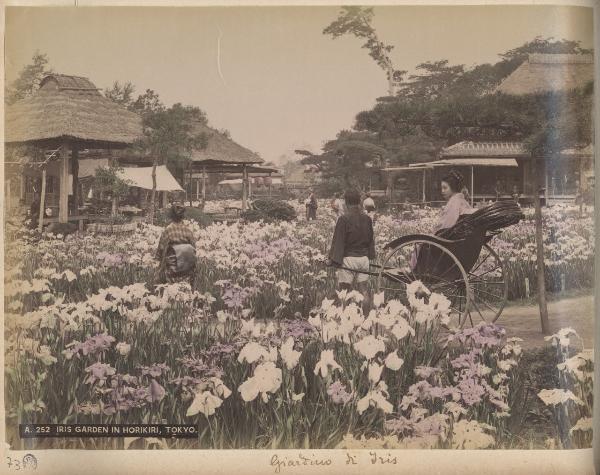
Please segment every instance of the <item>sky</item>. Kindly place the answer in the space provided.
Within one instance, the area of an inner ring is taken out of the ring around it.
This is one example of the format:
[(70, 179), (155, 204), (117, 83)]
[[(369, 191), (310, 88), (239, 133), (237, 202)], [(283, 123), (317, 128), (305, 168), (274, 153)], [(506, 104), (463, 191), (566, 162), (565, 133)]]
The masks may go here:
[[(157, 92), (166, 106), (177, 102), (199, 106), (206, 112), (211, 127), (228, 130), (235, 141), (260, 154), (266, 161), (281, 163), (298, 148), (318, 152), (326, 141), (334, 138), (340, 130), (351, 128), (358, 112), (370, 109), (387, 90), (385, 74), (361, 47), (361, 40), (348, 36), (336, 39), (323, 35), (322, 30), (337, 17), (338, 7), (207, 7), (165, 8), (119, 7), (105, 8), (39, 7), (35, 8), (13, 7), (6, 8), (5, 51), (5, 79), (10, 83), (30, 60), (36, 50), (47, 54), (54, 72), (88, 77), (99, 88), (109, 88), (115, 80), (132, 82), (140, 94), (148, 88)], [(391, 55), (397, 69), (413, 70), (418, 63), (442, 59), (469, 66), (498, 60), (498, 55), (538, 36), (580, 40), (583, 47), (593, 47), (592, 8), (549, 6), (374, 6), (374, 26), (382, 41), (395, 46)]]

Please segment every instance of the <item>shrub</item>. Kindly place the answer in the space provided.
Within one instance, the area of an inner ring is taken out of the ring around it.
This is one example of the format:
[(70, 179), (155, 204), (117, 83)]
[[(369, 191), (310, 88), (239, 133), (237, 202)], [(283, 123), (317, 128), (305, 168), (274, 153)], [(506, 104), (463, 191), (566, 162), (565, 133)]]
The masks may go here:
[[(190, 220), (198, 223), (201, 227), (205, 227), (212, 224), (213, 220), (210, 216), (203, 212), (199, 209), (194, 207), (186, 207), (185, 212), (184, 219)], [(160, 226), (164, 226), (168, 225), (171, 221), (170, 214), (170, 208), (165, 208), (158, 211), (155, 216), (155, 224)]]
[(380, 212), (384, 210), (387, 210), (389, 203), (389, 199), (385, 196), (374, 196), (372, 197), (375, 203), (376, 211)]
[(127, 216), (120, 214), (116, 214), (118, 215), (111, 216), (109, 221), (107, 221), (107, 224), (118, 225), (126, 224), (127, 223), (131, 222), (131, 218)]
[(274, 200), (260, 199), (253, 202), (251, 208), (241, 214), (242, 218), (247, 221), (257, 221), (262, 220), (266, 222), (283, 221), (293, 221), (296, 217), (296, 212), (292, 206), (280, 200)]
[(60, 234), (64, 236), (73, 233), (77, 231), (78, 227), (75, 223), (51, 223), (47, 228), (47, 232), (55, 234)]

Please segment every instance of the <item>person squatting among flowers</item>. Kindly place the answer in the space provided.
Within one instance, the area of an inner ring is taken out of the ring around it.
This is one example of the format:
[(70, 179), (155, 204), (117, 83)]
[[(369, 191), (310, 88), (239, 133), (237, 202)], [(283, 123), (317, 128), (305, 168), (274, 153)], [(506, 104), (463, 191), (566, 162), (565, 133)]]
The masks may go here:
[(173, 283), (188, 280), (193, 289), (196, 265), (195, 240), (192, 230), (182, 222), (185, 215), (185, 208), (182, 202), (173, 202), (170, 211), (170, 217), (172, 221), (165, 229), (160, 238), (156, 255), (156, 259), (160, 262), (157, 275), (158, 284)]
[(351, 290), (356, 283), (356, 289), (364, 296), (363, 307), (366, 311), (370, 308), (370, 299), (368, 285), (369, 275), (365, 273), (370, 270), (370, 261), (376, 259), (373, 226), (371, 218), (364, 212), (361, 206), (361, 196), (357, 190), (347, 190), (344, 196), (347, 210), (345, 214), (340, 215), (337, 220), (333, 236), (327, 264), (337, 267), (337, 279), (340, 290)]

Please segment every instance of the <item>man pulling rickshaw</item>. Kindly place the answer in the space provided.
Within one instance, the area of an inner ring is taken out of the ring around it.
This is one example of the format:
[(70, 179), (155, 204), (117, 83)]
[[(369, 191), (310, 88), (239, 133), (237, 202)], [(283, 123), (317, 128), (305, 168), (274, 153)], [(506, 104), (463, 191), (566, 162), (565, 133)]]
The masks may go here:
[(375, 257), (372, 221), (360, 208), (360, 194), (350, 190), (345, 196), (348, 207), (354, 207), (351, 217), (341, 216), (337, 221), (327, 264), (337, 267), (337, 280), (340, 289), (356, 288), (365, 298), (363, 308), (369, 308), (369, 276), (377, 277), (376, 290), (385, 292), (387, 298), (406, 299), (406, 288), (412, 282), (419, 280), (432, 291), (444, 294), (451, 302), (450, 316), (456, 326), (463, 326), (467, 320), (473, 325), (479, 321), (490, 322), (496, 321), (506, 304), (508, 288), (501, 259), (488, 243), (502, 228), (518, 223), (524, 216), (518, 204), (512, 201), (499, 201), (478, 209), (471, 207), (464, 195), (464, 179), (460, 173), (452, 171), (442, 180), (441, 190), (446, 202), (433, 234), (415, 234), (397, 238), (384, 246), (385, 254), (380, 265), (372, 262)]

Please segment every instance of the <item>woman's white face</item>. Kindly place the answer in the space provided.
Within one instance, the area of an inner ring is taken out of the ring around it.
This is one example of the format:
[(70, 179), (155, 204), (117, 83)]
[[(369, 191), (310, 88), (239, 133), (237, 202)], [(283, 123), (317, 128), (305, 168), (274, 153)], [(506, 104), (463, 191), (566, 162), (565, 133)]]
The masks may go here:
[(444, 198), (447, 200), (452, 197), (454, 193), (448, 183), (442, 180), (441, 185), (441, 192)]

